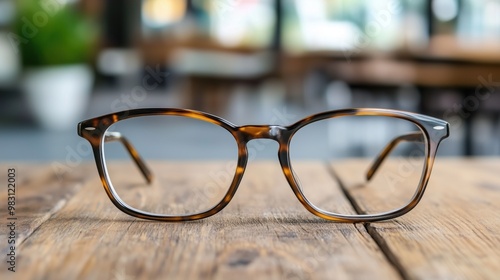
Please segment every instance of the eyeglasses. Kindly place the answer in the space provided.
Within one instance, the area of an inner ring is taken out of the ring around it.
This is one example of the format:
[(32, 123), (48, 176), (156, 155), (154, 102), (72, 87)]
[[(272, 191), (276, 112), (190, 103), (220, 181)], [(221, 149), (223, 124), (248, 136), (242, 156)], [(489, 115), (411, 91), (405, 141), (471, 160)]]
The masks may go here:
[[(184, 109), (137, 109), (110, 114), (83, 121), (78, 124), (78, 134), (90, 142), (102, 183), (107, 194), (116, 207), (125, 213), (138, 218), (163, 221), (185, 221), (206, 218), (222, 210), (232, 199), (244, 174), (248, 159), (256, 155), (264, 144), (261, 139), (275, 140), (279, 144), (278, 156), (283, 172), (295, 195), (304, 207), (313, 214), (325, 219), (340, 222), (367, 222), (395, 218), (413, 209), (421, 199), (429, 179), (437, 150), (441, 141), (449, 136), (449, 125), (445, 121), (424, 115), (395, 110), (377, 109), (348, 109), (325, 112), (313, 115), (288, 126), (274, 125), (253, 125), (237, 126), (219, 117), (202, 112)], [(341, 206), (334, 202), (340, 195), (351, 203), (352, 207)], [(256, 147), (252, 146), (252, 140), (258, 140)]]

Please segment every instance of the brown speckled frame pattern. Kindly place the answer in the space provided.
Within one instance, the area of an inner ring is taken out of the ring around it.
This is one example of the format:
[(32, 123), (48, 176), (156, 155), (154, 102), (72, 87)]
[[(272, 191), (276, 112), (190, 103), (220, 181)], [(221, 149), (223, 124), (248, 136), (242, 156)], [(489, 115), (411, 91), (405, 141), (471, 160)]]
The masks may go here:
[[(78, 134), (90, 142), (102, 184), (108, 196), (117, 208), (125, 213), (139, 218), (162, 221), (187, 221), (205, 218), (215, 214), (223, 209), (232, 199), (243, 176), (248, 159), (247, 143), (251, 140), (262, 138), (274, 140), (279, 143), (279, 149), (278, 156), (283, 172), (295, 195), (306, 209), (315, 215), (328, 220), (340, 222), (371, 222), (395, 218), (406, 213), (415, 207), (422, 197), (430, 177), (437, 150), (441, 141), (449, 136), (449, 125), (446, 121), (419, 114), (396, 110), (364, 108), (329, 111), (313, 115), (303, 119), (289, 126), (271, 125), (253, 125), (237, 126), (219, 117), (207, 113), (185, 109), (160, 108), (137, 109), (119, 112), (83, 121), (78, 124)], [(341, 215), (319, 209), (309, 202), (301, 190), (292, 170), (289, 153), (289, 145), (293, 135), (301, 128), (316, 121), (343, 116), (383, 116), (403, 119), (413, 123), (420, 128), (422, 132), (412, 133), (398, 137), (389, 143), (376, 159), (367, 173), (367, 181), (371, 178), (384, 159), (398, 143), (406, 141), (424, 142), (427, 156), (423, 170), (423, 174), (416, 192), (411, 201), (405, 206), (393, 211), (377, 214)], [(237, 168), (233, 179), (228, 191), (220, 202), (212, 208), (201, 213), (183, 216), (158, 215), (129, 208), (115, 193), (104, 165), (103, 144), (110, 141), (119, 141), (123, 144), (138, 167), (149, 183), (154, 176), (130, 142), (119, 133), (106, 131), (112, 124), (130, 118), (155, 115), (178, 116), (197, 119), (215, 124), (225, 129), (231, 133), (238, 145), (238, 155)]]

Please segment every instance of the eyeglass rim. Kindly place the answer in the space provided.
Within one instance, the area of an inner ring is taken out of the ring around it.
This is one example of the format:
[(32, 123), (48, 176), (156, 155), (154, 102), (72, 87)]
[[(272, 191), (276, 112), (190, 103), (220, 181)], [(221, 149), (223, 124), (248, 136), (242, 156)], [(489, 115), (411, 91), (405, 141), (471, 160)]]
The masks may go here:
[[(443, 120), (421, 114), (391, 109), (369, 108), (352, 108), (348, 109), (335, 110), (318, 113), (302, 119), (288, 126), (278, 126), (286, 132), (280, 141), (279, 160), (284, 174), (294, 193), (304, 207), (313, 214), (324, 219), (339, 222), (370, 222), (391, 219), (402, 215), (413, 209), (421, 199), (428, 183), (438, 147), (441, 141), (449, 136), (449, 124)], [(247, 138), (242, 132), (242, 128), (259, 126), (238, 126), (218, 116), (197, 110), (173, 108), (142, 108), (122, 111), (82, 121), (77, 126), (78, 135), (86, 139), (91, 144), (99, 175), (104, 188), (111, 201), (119, 210), (134, 217), (152, 220), (165, 221), (188, 221), (206, 218), (217, 213), (227, 206), (235, 194), (244, 173), (248, 159), (248, 152), (245, 146), (251, 138)], [(398, 118), (412, 122), (421, 129), (426, 140), (426, 158), (422, 178), (415, 194), (409, 203), (401, 208), (382, 213), (345, 215), (329, 212), (321, 209), (312, 204), (303, 194), (298, 182), (292, 170), (288, 148), (293, 135), (302, 127), (320, 120), (344, 116), (382, 116)], [(200, 213), (184, 215), (164, 215), (151, 213), (132, 208), (122, 201), (116, 193), (109, 177), (104, 160), (103, 143), (104, 134), (111, 125), (126, 119), (144, 116), (154, 116), (157, 115), (181, 116), (209, 122), (224, 128), (232, 134), (238, 145), (238, 163), (232, 183), (224, 197), (217, 205)]]

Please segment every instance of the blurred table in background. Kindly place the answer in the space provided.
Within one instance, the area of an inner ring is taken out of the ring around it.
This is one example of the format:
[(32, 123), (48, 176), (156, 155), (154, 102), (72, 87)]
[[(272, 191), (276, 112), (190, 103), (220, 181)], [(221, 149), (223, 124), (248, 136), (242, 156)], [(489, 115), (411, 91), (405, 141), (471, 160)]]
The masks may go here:
[(227, 101), (230, 97), (230, 93), (237, 86), (242, 84), (253, 87), (257, 86), (267, 79), (275, 76), (276, 62), (274, 54), (270, 50), (244, 47), (228, 47), (207, 38), (206, 40), (197, 39), (182, 40), (172, 44), (168, 40), (156, 39), (145, 40), (141, 45), (142, 55), (146, 64), (154, 65), (161, 61), (165, 62), (169, 70), (184, 78), (183, 92), (185, 107), (214, 112), (219, 112), (227, 105)]
[(397, 86), (409, 84), (421, 87), (454, 88), (464, 87), (475, 88), (483, 82), (477, 78), (481, 76), (486, 77), (492, 75), (498, 82), (495, 86), (500, 87), (500, 44), (466, 48), (460, 45), (451, 38), (444, 38), (438, 37), (431, 41), (428, 48), (424, 50), (403, 50), (387, 52), (367, 52), (367, 50), (359, 49), (340, 51), (320, 51), (306, 52), (295, 55), (287, 55), (281, 60), (283, 64), (281, 69), (285, 76), (292, 75), (294, 80), (315, 68), (323, 68), (330, 74), (332, 79), (342, 80), (349, 84), (372, 86)]
[[(420, 204), (412, 211), (402, 217), (389, 221), (363, 224), (336, 223), (323, 220), (307, 212), (292, 193), (277, 162), (255, 161), (250, 163), (237, 193), (226, 209), (212, 217), (194, 222), (166, 223), (141, 220), (127, 216), (114, 207), (103, 190), (93, 162), (83, 163), (73, 168), (68, 168), (63, 176), (57, 176), (52, 165), (19, 163), (12, 165), (1, 164), (0, 180), (7, 183), (7, 168), (16, 168), (16, 195), (16, 273), (9, 272), (5, 260), (0, 263), (0, 279), (196, 279), (229, 278), (250, 279), (361, 279), (495, 279), (500, 273), (500, 236), (500, 193), (500, 158), (438, 158), (426, 192)], [(319, 182), (332, 175), (324, 162), (307, 162), (312, 174)], [(5, 225), (1, 232), (1, 252), (4, 257), (8, 251), (8, 231)], [(0, 216), (7, 225), (7, 213), (4, 208)], [(1, 201), (7, 201), (7, 190), (0, 194)], [(347, 199), (339, 197), (339, 203), (350, 204)]]
[[(416, 104), (416, 109), (420, 112), (443, 118), (451, 119), (456, 116), (465, 126), (464, 155), (472, 155), (474, 133), (472, 128), (476, 116), (480, 114), (485, 115), (495, 121), (500, 115), (500, 48), (499, 44), (493, 44), (466, 48), (455, 42), (456, 38), (443, 36), (434, 38), (427, 49), (419, 51), (402, 50), (385, 53), (381, 52), (369, 52), (365, 50), (327, 51), (306, 52), (294, 55), (286, 54), (280, 59), (279, 72), (281, 77), (284, 82), (287, 93), (300, 102), (305, 102), (307, 97), (305, 90), (306, 80), (309, 74), (318, 71), (333, 81), (341, 81), (352, 87), (362, 88), (369, 92), (376, 92), (378, 88), (390, 91), (406, 85), (418, 88), (420, 104)], [(458, 98), (447, 99), (446, 94), (452, 91), (458, 92)]]

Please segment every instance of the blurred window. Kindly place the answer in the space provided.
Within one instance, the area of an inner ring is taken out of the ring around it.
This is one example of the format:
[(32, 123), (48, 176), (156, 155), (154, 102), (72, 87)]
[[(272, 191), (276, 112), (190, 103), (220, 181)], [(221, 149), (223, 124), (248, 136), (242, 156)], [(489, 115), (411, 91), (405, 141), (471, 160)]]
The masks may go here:
[(426, 1), (396, 0), (312, 0), (308, 1), (296, 0), (284, 1), (285, 22), (284, 27), (284, 42), (288, 51), (297, 52), (316, 50), (350, 50), (363, 51), (371, 49), (390, 51), (408, 45), (414, 45), (422, 41), (426, 42), (427, 26), (425, 12)]
[(170, 24), (175, 23), (183, 19), (186, 13), (187, 9), (187, 0), (143, 0), (142, 5), (142, 17), (143, 23), (147, 26), (151, 28), (160, 28), (168, 26)]
[[(230, 47), (251, 47), (260, 48), (269, 46), (273, 39), (275, 23), (275, 0), (194, 0), (190, 1), (184, 0), (142, 0), (142, 17), (143, 25), (146, 29), (146, 34), (151, 34), (163, 36), (170, 36), (174, 33), (185, 37), (202, 35), (213, 39), (223, 45)], [(164, 30), (168, 32), (154, 32)]]
[(459, 38), (462, 45), (469, 45), (471, 44), (479, 46), (486, 41), (489, 42), (498, 44), (500, 41), (500, 0), (462, 0), (457, 20), (456, 27), (454, 31)]
[(271, 43), (273, 34), (275, 21), (274, 0), (213, 0), (209, 1), (203, 1), (207, 3), (204, 7), (208, 13), (210, 18), (210, 35), (223, 45), (232, 46), (266, 47)]

